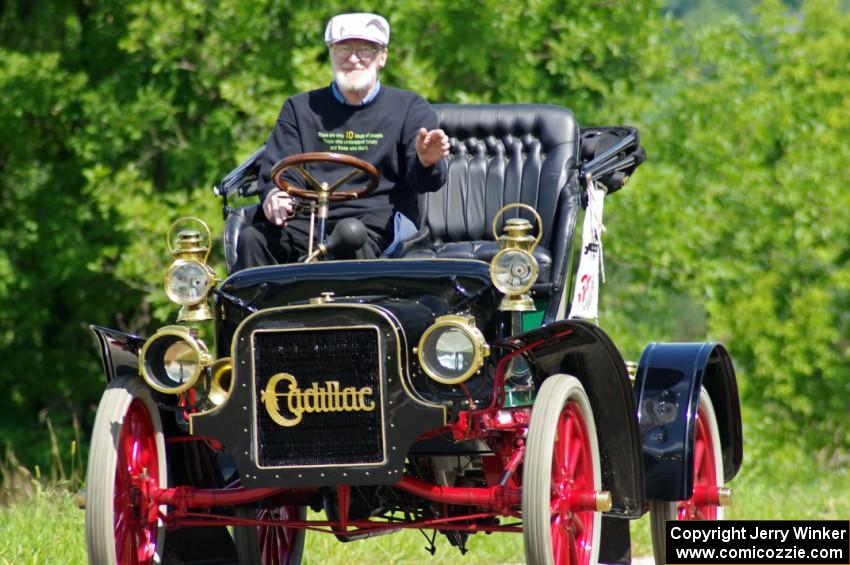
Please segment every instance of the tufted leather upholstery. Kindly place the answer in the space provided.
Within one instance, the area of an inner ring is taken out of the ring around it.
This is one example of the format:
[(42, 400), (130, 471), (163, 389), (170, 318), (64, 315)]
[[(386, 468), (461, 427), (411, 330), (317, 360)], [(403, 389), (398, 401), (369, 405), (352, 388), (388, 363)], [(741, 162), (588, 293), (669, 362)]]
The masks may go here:
[(516, 202), (528, 204), (540, 213), (544, 223), (544, 242), (549, 243), (559, 195), (566, 182), (569, 168), (575, 168), (579, 141), (579, 128), (570, 111), (560, 107), (540, 105), (435, 105), (440, 126), (450, 136), (452, 144), (447, 187), (439, 192), (427, 196), (426, 222), (435, 240), (454, 241), (492, 239), (490, 223), (495, 213), (505, 204)]
[[(440, 126), (451, 138), (451, 152), (447, 185), (438, 192), (426, 194), (420, 200), (420, 224), (431, 232), (431, 248), (411, 250), (405, 257), (473, 258), (489, 261), (499, 249), (493, 240), (491, 224), (495, 213), (506, 204), (517, 202), (528, 204), (540, 214), (543, 221), (543, 238), (534, 253), (541, 267), (540, 282), (558, 285), (562, 280), (568, 240), (572, 232), (578, 200), (573, 176), (577, 165), (580, 130), (571, 112), (564, 108), (547, 105), (434, 105)], [(502, 219), (519, 215), (533, 221), (530, 213), (513, 210)]]

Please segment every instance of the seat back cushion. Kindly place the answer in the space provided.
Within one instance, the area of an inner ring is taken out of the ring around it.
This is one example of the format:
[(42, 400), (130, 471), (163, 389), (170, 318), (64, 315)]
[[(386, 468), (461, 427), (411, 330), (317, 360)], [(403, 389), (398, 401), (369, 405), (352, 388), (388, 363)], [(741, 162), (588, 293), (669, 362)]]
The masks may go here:
[[(492, 219), (503, 205), (517, 202), (527, 204), (539, 213), (543, 222), (542, 246), (552, 250), (552, 235), (561, 194), (565, 188), (570, 170), (576, 167), (580, 130), (571, 111), (557, 106), (512, 104), (508, 105), (434, 105), (440, 126), (450, 138), (451, 145), (446, 186), (436, 192), (423, 195), (420, 204), (420, 223), (428, 227), (435, 244), (492, 240)], [(512, 210), (501, 220), (519, 216), (534, 221), (528, 212)]]

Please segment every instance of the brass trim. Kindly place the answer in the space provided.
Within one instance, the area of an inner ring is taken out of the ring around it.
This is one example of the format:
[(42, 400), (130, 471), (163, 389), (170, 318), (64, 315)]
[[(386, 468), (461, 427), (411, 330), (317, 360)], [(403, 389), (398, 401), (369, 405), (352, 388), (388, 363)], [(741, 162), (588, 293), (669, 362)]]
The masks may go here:
[(301, 465), (267, 466), (261, 465), (259, 459), (259, 447), (258, 443), (259, 435), (257, 427), (257, 388), (255, 383), (251, 382), (251, 406), (250, 411), (253, 437), (252, 446), (254, 463), (258, 469), (287, 469), (310, 468), (341, 467), (349, 468), (385, 465), (388, 461), (386, 413), (384, 400), (386, 396), (382, 366), (383, 350), (381, 346), (380, 329), (377, 325), (344, 325), (342, 326), (318, 326), (276, 329), (260, 329), (252, 331), (249, 336), (251, 343), (249, 347), (251, 352), (251, 376), (255, 378), (255, 359), (253, 343), (254, 335), (260, 333), (276, 333), (331, 330), (374, 329), (377, 339), (378, 378), (379, 388), (378, 400), (379, 404), (382, 434), (382, 460), (377, 462), (341, 464), (337, 463), (332, 463), (321, 465)]
[(404, 359), (407, 367), (402, 367), (401, 362), (401, 357), (399, 357), (399, 364), (401, 384), (408, 397), (417, 404), (430, 408), (437, 408), (442, 410), (444, 425), (447, 421), (448, 410), (445, 404), (430, 401), (421, 395), (416, 389), (413, 383), (413, 379), (412, 356), (405, 352), (412, 351), (414, 355), (418, 354), (418, 346), (410, 347), (405, 333), (397, 330), (403, 326), (402, 324), (392, 311), (380, 309), (381, 313), (388, 319), (395, 333), (399, 349), (405, 351)]
[(312, 297), (309, 300), (309, 304), (314, 305), (318, 304), (322, 304), (334, 302), (335, 298), (333, 297), (335, 296), (334, 292), (328, 291), (320, 292), (320, 296)]
[(507, 211), (514, 208), (522, 208), (530, 211), (537, 221), (538, 228), (538, 232), (533, 245), (530, 247), (529, 252), (530, 251), (539, 244), (542, 238), (542, 219), (536, 210), (532, 207), (523, 203), (514, 203), (503, 206), (494, 216), (492, 222), (492, 233), (495, 241), (500, 241), (500, 238), (497, 232), (497, 220)]
[[(212, 359), (205, 344), (195, 335), (191, 329), (183, 326), (166, 326), (161, 328), (150, 338), (144, 343), (139, 356), (139, 374), (148, 385), (155, 390), (167, 394), (180, 394), (194, 386), (203, 371), (212, 364)], [(145, 365), (148, 350), (153, 343), (166, 336), (178, 337), (190, 346), (194, 351), (197, 357), (197, 366), (192, 376), (177, 387), (166, 387), (158, 384), (153, 376), (148, 375)]]
[[(189, 434), (194, 436), (193, 423), (194, 416), (204, 416), (215, 412), (222, 408), (228, 401), (233, 390), (233, 362), (231, 357), (225, 357), (215, 360), (210, 368), (210, 389), (208, 398), (211, 406), (204, 410), (193, 412), (188, 414), (189, 424)], [(214, 391), (220, 392), (224, 395), (224, 399), (218, 403), (211, 399)], [(230, 384), (228, 388), (221, 385), (221, 381), (226, 373), (230, 373)]]
[(727, 487), (718, 487), (718, 505), (724, 507), (731, 506), (732, 502), (732, 492), (731, 488)]
[(178, 312), (177, 323), (188, 322), (201, 322), (213, 319), (212, 310), (208, 303), (201, 303), (199, 304), (182, 306)]
[[(452, 385), (465, 382), (483, 366), (484, 358), (489, 355), (489, 347), (483, 335), (475, 324), (475, 319), (471, 316), (446, 315), (437, 318), (434, 323), (422, 334), (417, 347), (417, 355), (420, 367), (432, 379), (443, 384)], [(445, 327), (455, 328), (468, 336), (473, 346), (473, 361), (469, 369), (459, 376), (448, 378), (442, 376), (432, 369), (426, 362), (423, 355), (427, 338), (436, 331)]]
[(536, 306), (533, 299), (527, 294), (506, 294), (500, 302), (498, 308), (500, 311), (519, 312), (536, 312)]
[[(218, 407), (224, 405), (232, 392), (233, 388), (233, 360), (229, 356), (215, 361), (211, 368), (210, 397), (211, 402)], [(224, 397), (221, 402), (217, 402), (211, 398), (214, 393), (220, 394)], [(222, 385), (223, 380), (226, 375), (231, 379), (227, 386)]]
[(595, 494), (595, 502), (596, 510), (600, 512), (609, 512), (612, 507), (612, 496), (610, 491), (597, 491)]
[(626, 365), (627, 372), (630, 382), (634, 385), (636, 379), (638, 367), (638, 363), (633, 361), (626, 361), (625, 365)]
[(202, 263), (206, 264), (210, 254), (211, 250), (212, 235), (209, 227), (202, 219), (192, 216), (188, 216), (184, 217), (181, 217), (174, 221), (169, 228), (166, 238), (167, 240), (167, 248), (170, 254), (175, 257), (179, 254), (172, 246), (173, 234), (175, 227), (179, 225), (183, 222), (187, 222), (194, 221), (201, 225), (207, 233), (207, 241), (206, 252), (204, 257)]

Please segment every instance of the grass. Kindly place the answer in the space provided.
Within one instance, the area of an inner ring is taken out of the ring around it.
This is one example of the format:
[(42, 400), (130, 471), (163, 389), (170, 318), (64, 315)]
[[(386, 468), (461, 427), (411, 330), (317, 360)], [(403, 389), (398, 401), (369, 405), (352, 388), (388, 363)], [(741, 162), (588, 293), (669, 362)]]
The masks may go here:
[[(54, 440), (51, 451), (52, 466), (47, 476), (42, 476), (38, 468), (32, 472), (20, 465), (9, 448), (0, 460), (0, 565), (74, 565), (86, 563), (84, 512), (77, 507), (75, 493), (82, 485), (82, 460), (75, 440), (67, 454), (61, 454)], [(749, 520), (768, 519), (847, 519), (850, 515), (850, 466), (846, 458), (825, 472), (816, 457), (797, 446), (787, 445), (775, 450), (764, 442), (746, 440), (744, 465), (732, 484), (733, 504), (727, 511), (727, 519)], [(340, 543), (332, 535), (308, 532), (304, 560), (305, 565), (357, 563), (374, 563), (382, 565), (418, 564), (424, 562), (439, 564), (516, 564), (524, 562), (521, 534), (474, 534), (467, 539), (468, 552), (464, 557), (441, 535), (435, 536), (436, 552), (432, 558), (425, 549), (431, 545), (421, 532), (414, 530), (405, 531), (349, 543)], [(652, 555), (648, 514), (630, 524), (634, 557)], [(753, 430), (745, 427), (745, 436), (759, 436)]]
[(37, 489), (27, 501), (19, 501), (6, 508), (0, 508), (0, 565), (73, 565), (87, 563), (84, 532), (84, 513), (75, 505), (73, 495), (64, 488)]
[(333, 536), (308, 532), (305, 546), (304, 563), (308, 565), (335, 563), (379, 563), (383, 565), (394, 565), (428, 563), (433, 564), (456, 564), (461, 561), (465, 564), (478, 564), (523, 563), (522, 534), (475, 534), (467, 540), (468, 553), (462, 557), (457, 549), (449, 544), (445, 536), (438, 534), (435, 540), (436, 552), (432, 558), (426, 550), (430, 543), (420, 531), (408, 530), (371, 539), (343, 544), (339, 542)]
[[(67, 486), (43, 487), (40, 482), (21, 470), (17, 487), (29, 485), (25, 495), (20, 495), (0, 509), (0, 564), (50, 564), (73, 565), (85, 563), (84, 518)], [(747, 475), (745, 466), (740, 476), (732, 483), (735, 499), (727, 517), (731, 519), (847, 519), (850, 514), (850, 473), (846, 468), (820, 473), (801, 459), (795, 473), (772, 477)], [(343, 544), (330, 535), (308, 533), (305, 555), (305, 564), (376, 563), (391, 565), (422, 563), (446, 564), (462, 562), (468, 564), (523, 563), (521, 535), (512, 534), (474, 535), (468, 541), (469, 554), (462, 557), (441, 535), (437, 535), (437, 553), (432, 559), (424, 549), (428, 544), (419, 531), (406, 531), (372, 539)], [(648, 516), (631, 523), (634, 556), (651, 555)], [(9, 468), (8, 463), (4, 468), (6, 478)], [(11, 486), (4, 481), (4, 488)]]

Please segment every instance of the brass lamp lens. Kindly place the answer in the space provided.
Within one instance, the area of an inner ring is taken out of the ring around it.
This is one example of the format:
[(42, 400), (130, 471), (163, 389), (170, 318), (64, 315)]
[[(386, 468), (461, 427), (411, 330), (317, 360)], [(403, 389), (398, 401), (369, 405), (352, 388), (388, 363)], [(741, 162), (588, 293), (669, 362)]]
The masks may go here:
[(178, 385), (182, 385), (192, 377), (198, 369), (199, 360), (197, 352), (186, 341), (177, 341), (171, 345), (165, 350), (164, 357), (164, 370), (170, 381)]
[(142, 375), (151, 387), (161, 392), (172, 394), (178, 394), (193, 386), (201, 373), (202, 365), (200, 349), (179, 335), (169, 334), (162, 334), (151, 339), (145, 346), (142, 356)]
[(429, 377), (442, 384), (458, 384), (470, 378), (483, 364), (483, 358), (489, 354), (489, 349), (483, 336), (474, 324), (473, 319), (452, 315), (447, 315), (437, 319), (434, 324), (423, 333), (418, 346), (418, 355), (420, 366)]
[(439, 366), (440, 372), (449, 378), (455, 378), (467, 371), (474, 358), (474, 345), (469, 336), (458, 329), (449, 327), (439, 332), (434, 341), (433, 359), (429, 359), (434, 365)]
[(518, 294), (528, 291), (536, 281), (538, 273), (538, 267), (534, 258), (527, 252), (515, 249), (505, 249), (497, 254), (491, 264), (491, 275), (493, 282), (497, 289), (504, 293)]
[(165, 287), (166, 293), (173, 302), (182, 305), (193, 305), (205, 301), (212, 284), (211, 277), (205, 266), (197, 261), (187, 261), (177, 260), (166, 274)]

